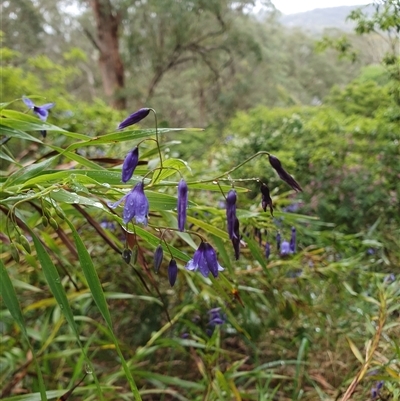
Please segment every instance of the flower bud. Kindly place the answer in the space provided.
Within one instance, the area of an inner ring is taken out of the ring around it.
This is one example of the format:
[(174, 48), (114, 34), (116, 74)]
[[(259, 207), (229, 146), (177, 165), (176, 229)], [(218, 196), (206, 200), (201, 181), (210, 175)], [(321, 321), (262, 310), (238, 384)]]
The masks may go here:
[(146, 117), (149, 113), (151, 109), (149, 108), (142, 108), (137, 111), (133, 113), (119, 124), (118, 129), (122, 129), (135, 124), (139, 122)]
[(126, 248), (122, 252), (122, 257), (124, 261), (128, 264), (129, 264), (131, 260), (132, 252), (131, 250)]
[(47, 217), (43, 215), (41, 220), (44, 227), (47, 227), (49, 223), (49, 221)]
[(23, 247), (25, 249), (27, 253), (31, 254), (31, 248), (29, 242), (25, 236), (23, 235), (21, 235), (19, 239), (19, 242)]
[(11, 243), (11, 247), (10, 249), (11, 255), (15, 262), (19, 263), (20, 261), (19, 251), (14, 243)]
[(51, 217), (49, 220), (49, 223), (51, 227), (55, 230), (58, 230), (58, 224), (55, 219)]
[(136, 167), (137, 167), (139, 159), (139, 153), (137, 145), (132, 151), (128, 153), (124, 160), (124, 162), (122, 168), (122, 182), (126, 183), (126, 182), (130, 180)]
[(172, 259), (169, 264), (168, 269), (168, 277), (171, 287), (175, 284), (178, 272), (177, 264), (175, 260), (176, 259)]

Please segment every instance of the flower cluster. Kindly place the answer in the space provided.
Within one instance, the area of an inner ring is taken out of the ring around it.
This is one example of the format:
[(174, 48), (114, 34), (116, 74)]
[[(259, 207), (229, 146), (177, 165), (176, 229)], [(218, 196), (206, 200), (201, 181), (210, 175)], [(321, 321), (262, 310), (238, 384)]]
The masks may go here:
[[(122, 218), (124, 223), (128, 224), (134, 219), (137, 224), (148, 225), (149, 203), (144, 190), (144, 180), (134, 185), (129, 193), (125, 194), (121, 199), (109, 206), (115, 209), (121, 202), (125, 202)], [(206, 278), (211, 273), (214, 278), (218, 277), (219, 272), (225, 269), (218, 263), (216, 251), (201, 235), (197, 234), (201, 237), (201, 242), (190, 261), (186, 264), (185, 268), (190, 271), (198, 271)], [(228, 191), (225, 200), (227, 232), (232, 243), (236, 260), (239, 259), (241, 241), (239, 220), (237, 216), (237, 192), (233, 188)], [(177, 186), (177, 230), (184, 232), (187, 218), (188, 196), (188, 185), (182, 177)], [(135, 170), (139, 163), (139, 144), (126, 155), (122, 167), (122, 182), (127, 183), (132, 177)], [(281, 179), (291, 186), (296, 191), (303, 191), (295, 179), (284, 169), (279, 159), (264, 151), (268, 155), (269, 161)], [(277, 249), (281, 256), (286, 256), (296, 252), (296, 230), (293, 226), (290, 242), (281, 239), (280, 232), (276, 236)], [(119, 124), (118, 129), (123, 129), (139, 122), (149, 115), (150, 111), (155, 111), (149, 108), (143, 108), (133, 113)], [(272, 217), (273, 215), (273, 204), (268, 186), (264, 183), (260, 183), (261, 199), (261, 206), (265, 213), (268, 207)], [(177, 261), (171, 256), (167, 272), (170, 285), (173, 286), (176, 281), (178, 272)], [(161, 242), (154, 251), (154, 269), (157, 274), (161, 266), (164, 254)], [(42, 118), (47, 115), (50, 105), (36, 106), (32, 104), (33, 110)], [(268, 241), (265, 246), (265, 256), (269, 259), (271, 252), (271, 246)], [(216, 324), (222, 320), (214, 313), (211, 320)], [(160, 151), (156, 126), (156, 140), (159, 152)], [(130, 255), (125, 255), (125, 259), (130, 259)], [(162, 167), (162, 157), (160, 152), (161, 169)], [(176, 230), (168, 227), (167, 230)], [(163, 239), (163, 233), (160, 238)]]

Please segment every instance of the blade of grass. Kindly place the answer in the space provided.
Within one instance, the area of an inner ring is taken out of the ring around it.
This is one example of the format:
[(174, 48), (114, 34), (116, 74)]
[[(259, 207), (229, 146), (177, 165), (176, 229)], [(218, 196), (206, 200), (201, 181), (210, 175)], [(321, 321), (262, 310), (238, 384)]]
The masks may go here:
[(23, 316), (20, 307), (16, 293), (10, 278), (8, 274), (5, 266), (0, 259), (0, 294), (6, 306), (10, 312), (12, 317), (16, 322), (20, 328), (23, 335), (28, 344), (30, 350), (32, 354), (36, 369), (36, 372), (38, 376), (40, 395), (42, 401), (47, 401), (46, 391), (41, 370), (36, 357), (36, 354), (29, 340)]
[(93, 377), (96, 385), (98, 394), (100, 399), (104, 400), (98, 380), (91, 362), (87, 356), (84, 348), (80, 340), (80, 336), (75, 322), (71, 307), (70, 307), (66, 293), (61, 283), (61, 280), (58, 272), (54, 264), (41, 242), (33, 231), (30, 230), (37, 254), (38, 259), (40, 263), (47, 282), (53, 295), (58, 303), (67, 321), (74, 333), (78, 344), (85, 356), (85, 358), (93, 373)]
[(85, 246), (72, 223), (68, 220), (66, 220), (72, 232), (78, 253), (81, 266), (88, 284), (94, 300), (108, 327), (110, 336), (114, 342), (116, 350), (121, 360), (122, 365), (133, 394), (136, 401), (141, 401), (142, 399), (132, 375), (123, 355), (117, 339), (114, 334), (111, 317), (103, 290), (102, 286), (91, 258)]

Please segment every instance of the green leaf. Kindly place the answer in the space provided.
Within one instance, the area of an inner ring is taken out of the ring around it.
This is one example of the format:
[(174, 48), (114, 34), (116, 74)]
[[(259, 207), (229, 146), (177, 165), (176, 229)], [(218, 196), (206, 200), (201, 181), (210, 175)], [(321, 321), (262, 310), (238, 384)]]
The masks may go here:
[(1, 124), (0, 125), (0, 133), (7, 136), (21, 139), (39, 143), (44, 143), (39, 139), (35, 137), (20, 130)]
[(4, 303), (10, 312), (11, 315), (20, 328), (22, 333), (24, 337), (27, 342), (32, 354), (36, 368), (36, 372), (38, 376), (41, 400), (47, 401), (45, 386), (42, 375), (41, 370), (37, 361), (35, 350), (33, 348), (30, 343), (25, 324), (16, 293), (14, 287), (8, 274), (6, 268), (1, 259), (0, 260), (0, 294), (2, 298)]
[(36, 250), (38, 259), (40, 263), (47, 282), (51, 291), (67, 321), (74, 333), (78, 344), (85, 356), (85, 358), (92, 371), (100, 399), (103, 400), (103, 395), (102, 395), (99, 383), (90, 360), (87, 358), (86, 353), (80, 339), (80, 335), (74, 320), (72, 310), (69, 304), (65, 290), (61, 282), (61, 279), (57, 270), (50, 257), (41, 242), (33, 231), (29, 230), (33, 240)]
[(7, 180), (4, 184), (4, 188), (8, 187), (12, 184), (14, 185), (19, 183), (23, 183), (33, 177), (39, 174), (43, 171), (51, 167), (57, 160), (59, 156), (54, 156), (41, 162), (32, 164), (26, 167), (22, 168), (18, 170), (10, 176), (9, 176)]
[(71, 230), (78, 253), (81, 266), (89, 287), (94, 300), (108, 327), (110, 335), (114, 343), (117, 352), (120, 358), (126, 376), (130, 385), (135, 400), (141, 401), (141, 397), (131, 373), (122, 353), (117, 339), (114, 334), (112, 324), (111, 317), (103, 290), (102, 286), (91, 258), (86, 248), (78, 234), (73, 224), (68, 220), (66, 220)]

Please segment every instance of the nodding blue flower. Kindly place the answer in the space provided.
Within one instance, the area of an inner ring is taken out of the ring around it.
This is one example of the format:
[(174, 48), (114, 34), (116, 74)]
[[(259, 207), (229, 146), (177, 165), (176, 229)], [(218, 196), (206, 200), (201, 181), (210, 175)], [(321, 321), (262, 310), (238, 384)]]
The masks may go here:
[(296, 228), (294, 227), (292, 227), (291, 232), (290, 247), (290, 251), (291, 253), (295, 253), (296, 251)]
[(178, 185), (177, 209), (178, 221), (178, 227), (179, 231), (183, 232), (185, 228), (186, 219), (187, 215), (188, 193), (188, 187), (185, 181), (186, 180), (181, 179)]
[(286, 182), (289, 186), (296, 191), (301, 192), (302, 190), (301, 186), (297, 183), (297, 182), (289, 173), (285, 171), (279, 159), (276, 157), (272, 155), (268, 155), (270, 164), (275, 170), (278, 174), (281, 179)]
[(178, 268), (175, 259), (171, 259), (171, 260), (168, 267), (168, 277), (171, 287), (175, 284), (178, 272)]
[(221, 314), (221, 308), (217, 307), (218, 308), (213, 308), (208, 311), (209, 316), (209, 320), (208, 325), (211, 326), (221, 325), (225, 323), (226, 321), (226, 316), (223, 314)]
[(217, 260), (216, 252), (210, 244), (206, 242), (201, 242), (198, 248), (194, 254), (193, 259), (190, 260), (185, 267), (188, 270), (199, 270), (204, 277), (208, 277), (210, 271), (214, 277), (218, 277), (218, 272), (224, 270), (224, 268), (220, 266)]
[(265, 247), (265, 255), (266, 259), (269, 259), (271, 250), (270, 247), (270, 243), (268, 242), (266, 242)]
[(133, 113), (119, 124), (118, 129), (122, 129), (135, 124), (139, 122), (146, 117), (149, 113), (151, 109), (149, 108), (142, 108), (137, 111)]
[(293, 253), (290, 248), (290, 244), (289, 242), (284, 240), (283, 242), (282, 240), (280, 251), (281, 256), (286, 256), (292, 253)]
[(231, 239), (236, 236), (235, 231), (236, 213), (236, 204), (237, 198), (236, 191), (232, 189), (228, 192), (228, 194), (226, 198), (226, 206), (227, 228), (230, 240)]
[(149, 205), (148, 200), (144, 192), (144, 186), (143, 182), (139, 182), (129, 193), (125, 195), (118, 201), (114, 203), (109, 204), (109, 207), (115, 208), (123, 201), (125, 201), (125, 204), (123, 212), (123, 220), (125, 224), (129, 223), (135, 217), (136, 223), (140, 223), (147, 226), (148, 220)]
[(276, 236), (277, 251), (278, 250), (279, 252), (281, 245), (281, 234), (278, 232)]
[[(28, 98), (24, 96), (23, 95), (22, 99), (26, 106), (27, 106), (44, 122), (46, 121), (49, 114), (48, 110), (54, 107), (55, 103), (48, 103), (40, 106), (36, 106), (31, 99)], [(43, 132), (41, 131), (42, 135), (45, 136), (45, 131)]]
[(161, 245), (162, 244), (159, 244), (156, 249), (154, 255), (154, 267), (155, 273), (158, 273), (159, 270), (163, 259), (163, 249)]
[(129, 181), (132, 176), (134, 171), (138, 164), (139, 158), (139, 153), (137, 145), (132, 151), (128, 153), (124, 160), (122, 168), (122, 182), (127, 183), (125, 182)]

